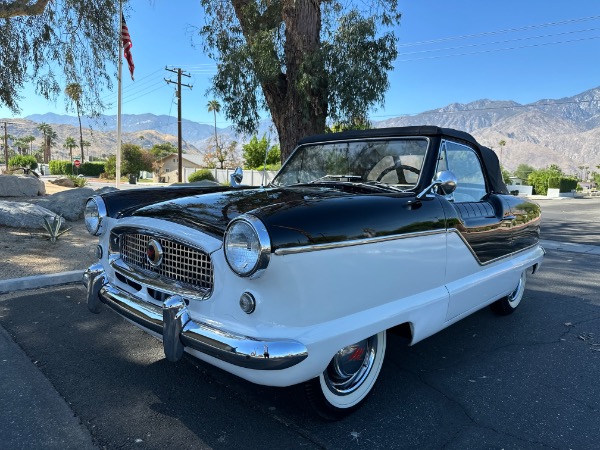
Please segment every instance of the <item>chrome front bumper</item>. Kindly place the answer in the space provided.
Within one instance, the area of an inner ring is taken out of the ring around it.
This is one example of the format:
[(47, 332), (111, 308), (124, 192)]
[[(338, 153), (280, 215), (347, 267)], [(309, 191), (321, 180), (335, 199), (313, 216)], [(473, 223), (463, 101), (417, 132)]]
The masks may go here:
[(142, 327), (161, 335), (166, 358), (171, 361), (177, 361), (182, 357), (185, 346), (236, 366), (259, 370), (277, 370), (289, 368), (303, 361), (308, 355), (306, 347), (297, 341), (286, 339), (277, 340), (261, 339), (239, 335), (217, 328), (207, 323), (192, 320), (184, 300), (179, 295), (172, 295), (165, 300), (162, 307), (146, 302), (123, 290), (111, 285), (101, 265), (96, 263), (86, 270), (83, 277), (83, 282), (87, 289), (87, 301), (89, 310), (99, 314), (102, 302), (119, 313)]

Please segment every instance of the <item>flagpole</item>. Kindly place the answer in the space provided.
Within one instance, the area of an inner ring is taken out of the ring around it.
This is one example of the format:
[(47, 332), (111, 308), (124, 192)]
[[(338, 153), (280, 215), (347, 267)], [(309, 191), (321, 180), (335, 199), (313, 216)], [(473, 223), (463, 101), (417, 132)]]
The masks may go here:
[(119, 185), (121, 174), (121, 111), (122, 89), (122, 56), (121, 56), (123, 48), (122, 29), (123, 24), (122, 21), (123, 16), (122, 9), (122, 1), (120, 0), (119, 3), (119, 22), (118, 39), (119, 43), (118, 64), (118, 98), (117, 121), (117, 138), (116, 161), (116, 174), (115, 187), (119, 189)]

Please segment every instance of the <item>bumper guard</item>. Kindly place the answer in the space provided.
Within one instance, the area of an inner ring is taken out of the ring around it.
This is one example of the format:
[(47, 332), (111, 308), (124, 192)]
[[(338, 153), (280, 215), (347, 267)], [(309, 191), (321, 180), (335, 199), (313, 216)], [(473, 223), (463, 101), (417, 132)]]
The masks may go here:
[(189, 347), (202, 353), (240, 367), (259, 370), (279, 370), (289, 368), (303, 361), (308, 355), (306, 347), (297, 341), (288, 339), (273, 340), (256, 338), (235, 334), (215, 327), (207, 323), (192, 320), (184, 300), (178, 295), (172, 295), (165, 300), (162, 307), (146, 302), (127, 292), (109, 284), (107, 276), (100, 264), (95, 264), (86, 270), (83, 277), (83, 282), (87, 289), (88, 310), (98, 314), (101, 310), (101, 303), (104, 303), (120, 314), (144, 328), (161, 335), (166, 358), (171, 361), (177, 361), (182, 357), (185, 347)]

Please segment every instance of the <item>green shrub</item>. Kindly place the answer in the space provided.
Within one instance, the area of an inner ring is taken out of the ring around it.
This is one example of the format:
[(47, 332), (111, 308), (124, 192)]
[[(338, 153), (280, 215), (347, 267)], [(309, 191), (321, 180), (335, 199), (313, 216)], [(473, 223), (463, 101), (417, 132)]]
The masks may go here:
[(188, 177), (188, 180), (190, 183), (204, 180), (215, 181), (216, 181), (212, 173), (209, 169), (202, 169), (195, 172)]
[(83, 177), (79, 177), (74, 175), (68, 174), (67, 177), (74, 183), (75, 187), (79, 188), (84, 187), (87, 183), (87, 179)]
[(565, 177), (560, 179), (559, 188), (561, 193), (566, 193), (571, 192), (571, 191), (576, 189), (578, 183), (577, 179), (569, 177)]
[(548, 188), (553, 189), (558, 189), (560, 186), (561, 178), (559, 177), (550, 177), (552, 178), (548, 178)]
[(35, 157), (31, 155), (15, 155), (9, 159), (9, 167), (13, 169), (22, 167), (27, 168), (34, 170), (39, 166)]
[[(281, 167), (282, 164), (281, 163), (277, 163), (275, 164), (267, 164), (266, 169), (268, 171), (273, 171), (278, 172)], [(262, 171), (263, 171), (265, 166), (263, 165), (262, 165), (253, 170)]]
[(65, 160), (53, 160), (49, 162), (50, 175), (71, 175), (73, 172), (73, 166), (71, 161)]
[(79, 174), (95, 177), (99, 177), (101, 173), (105, 171), (105, 162), (84, 162), (79, 168)]
[(105, 177), (108, 179), (115, 179), (116, 177), (116, 156), (114, 155), (110, 155), (104, 165), (103, 179)]

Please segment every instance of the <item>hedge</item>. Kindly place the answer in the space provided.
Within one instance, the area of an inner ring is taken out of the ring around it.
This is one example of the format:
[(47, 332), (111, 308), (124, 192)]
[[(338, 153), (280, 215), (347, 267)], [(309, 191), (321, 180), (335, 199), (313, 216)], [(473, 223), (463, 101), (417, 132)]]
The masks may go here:
[(553, 177), (548, 179), (548, 188), (559, 189), (559, 193), (568, 193), (577, 188), (577, 179), (569, 177)]
[(84, 162), (79, 168), (79, 174), (95, 177), (99, 177), (101, 173), (105, 171), (105, 162)]
[(559, 188), (561, 193), (568, 193), (577, 188), (578, 181), (574, 178), (562, 178), (560, 179)]
[(50, 174), (53, 175), (65, 175), (78, 174), (97, 177), (105, 171), (105, 163), (101, 162), (84, 162), (78, 169), (73, 165), (71, 161), (65, 160), (54, 160), (49, 162)]
[(73, 173), (72, 167), (73, 167), (71, 162), (67, 160), (53, 160), (49, 162), (50, 175), (69, 175)]

